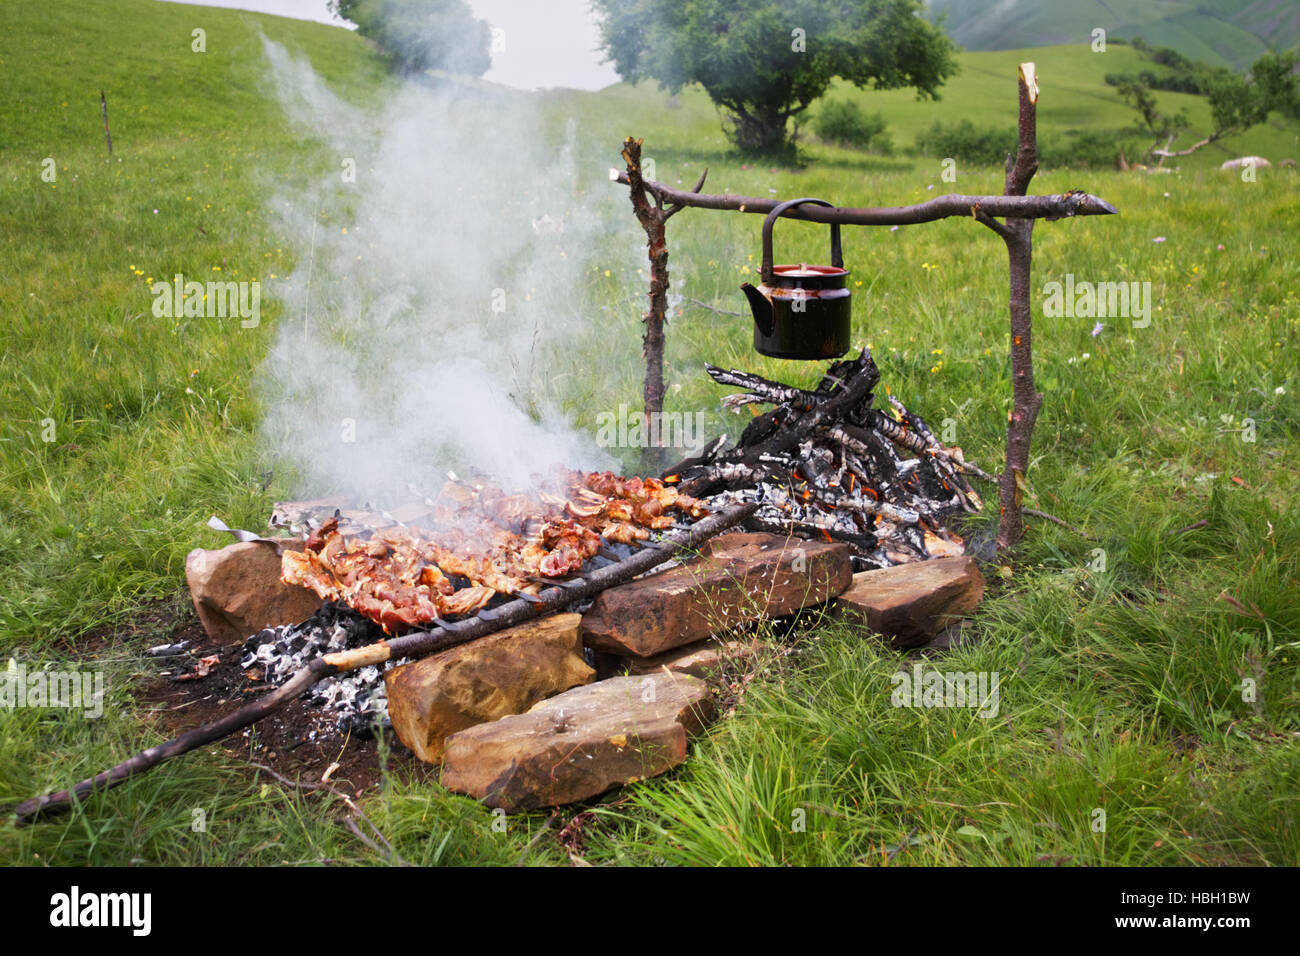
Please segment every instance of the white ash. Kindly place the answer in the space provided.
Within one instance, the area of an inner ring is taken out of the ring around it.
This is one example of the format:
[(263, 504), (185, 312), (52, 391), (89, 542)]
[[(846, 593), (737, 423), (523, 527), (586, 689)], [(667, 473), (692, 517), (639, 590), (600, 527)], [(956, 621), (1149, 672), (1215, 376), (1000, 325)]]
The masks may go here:
[[(370, 644), (384, 636), (380, 629), (343, 605), (327, 602), (314, 616), (300, 623), (264, 629), (248, 638), (243, 647), (240, 661), (242, 669), (260, 668), (263, 682), (277, 687), (311, 661), (323, 655)], [(368, 732), (376, 720), (384, 727), (390, 727), (383, 673), (395, 664), (389, 661), (383, 669), (373, 665), (320, 681), (306, 691), (302, 700), (325, 717), (325, 730)]]

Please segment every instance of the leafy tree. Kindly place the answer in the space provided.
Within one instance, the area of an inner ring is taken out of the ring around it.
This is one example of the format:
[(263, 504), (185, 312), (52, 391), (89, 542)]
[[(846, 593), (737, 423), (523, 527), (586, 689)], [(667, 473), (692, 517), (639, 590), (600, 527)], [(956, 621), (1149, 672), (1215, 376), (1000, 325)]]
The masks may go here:
[[(834, 77), (881, 90), (913, 86), (921, 97), (938, 98), (937, 89), (957, 70), (952, 41), (920, 15), (921, 5), (917, 0), (591, 0), (600, 14), (603, 51), (626, 81), (653, 79), (673, 93), (698, 82), (730, 120), (729, 136), (740, 150), (751, 153), (787, 152), (794, 146), (799, 115), (826, 92)], [(797, 122), (793, 134), (788, 129), (791, 118)]]
[(359, 33), (373, 41), (389, 58), (394, 70), (404, 74), (418, 73), (432, 68), (473, 76), (481, 76), (490, 66), (490, 31), (486, 22), (474, 18), (465, 0), (330, 0), (329, 9), (340, 17), (355, 24)]
[(1300, 112), (1300, 99), (1295, 72), (1297, 59), (1295, 53), (1268, 53), (1260, 56), (1244, 76), (1223, 68), (1213, 69), (1191, 61), (1173, 51), (1161, 49), (1154, 52), (1162, 55), (1156, 60), (1176, 71), (1171, 77), (1163, 78), (1159, 88), (1171, 89), (1190, 83), (1207, 97), (1213, 120), (1213, 132), (1182, 150), (1172, 150), (1173, 142), (1191, 126), (1185, 110), (1171, 116), (1159, 110), (1152, 88), (1157, 85), (1146, 71), (1135, 77), (1128, 76), (1107, 76), (1107, 82), (1115, 86), (1120, 96), (1140, 114), (1142, 125), (1154, 140), (1146, 154), (1164, 158), (1187, 155), (1224, 137), (1241, 133), (1265, 121), (1271, 111), (1281, 111), (1293, 116)]

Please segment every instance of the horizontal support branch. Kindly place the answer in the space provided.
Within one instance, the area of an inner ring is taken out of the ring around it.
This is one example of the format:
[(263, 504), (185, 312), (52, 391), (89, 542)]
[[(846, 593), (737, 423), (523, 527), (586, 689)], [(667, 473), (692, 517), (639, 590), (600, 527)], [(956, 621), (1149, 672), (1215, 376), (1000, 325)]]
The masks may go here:
[[(971, 218), (979, 211), (986, 216), (1016, 219), (1056, 219), (1078, 216), (1118, 214), (1118, 209), (1104, 200), (1079, 190), (1056, 195), (1014, 196), (993, 195), (979, 196), (948, 194), (912, 206), (871, 208), (800, 206), (783, 213), (786, 218), (850, 225), (911, 225), (955, 217)], [(660, 202), (705, 209), (730, 210), (765, 215), (780, 203), (779, 199), (731, 195), (703, 194), (675, 189), (653, 181), (644, 181), (644, 188)], [(629, 186), (627, 173), (611, 169), (610, 180)]]

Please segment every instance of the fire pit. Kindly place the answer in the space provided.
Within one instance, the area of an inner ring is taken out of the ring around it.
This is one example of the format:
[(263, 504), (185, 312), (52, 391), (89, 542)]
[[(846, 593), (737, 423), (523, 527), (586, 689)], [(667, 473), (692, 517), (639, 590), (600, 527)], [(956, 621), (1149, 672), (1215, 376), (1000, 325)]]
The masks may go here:
[[(944, 526), (945, 519), (981, 505), (964, 474), (979, 470), (962, 459), (960, 449), (942, 447), (921, 418), (890, 398), (896, 418), (874, 407), (880, 372), (866, 349), (857, 358), (831, 364), (817, 388), (804, 391), (743, 372), (706, 367), (716, 382), (747, 389), (722, 401), (730, 409), (765, 403), (773, 408), (753, 419), (734, 447), (724, 451), (725, 435), (659, 479), (621, 478), (609, 473), (567, 473), (540, 480), (528, 493), (507, 493), (485, 481), (452, 476), (436, 499), (387, 511), (339, 507), (333, 502), (276, 505), (273, 521), (306, 536), (302, 549), (283, 552), (282, 580), (314, 590), (326, 603), (310, 620), (255, 633), (245, 644), (242, 665), (251, 675), (278, 686), (315, 657), (373, 643), (386, 635), (488, 615), (508, 600), (537, 601), (542, 587), (579, 580), (586, 571), (616, 565), (673, 529), (684, 530), (709, 513), (749, 503), (755, 506), (744, 527), (793, 539), (847, 542), (855, 571), (963, 554), (963, 540)], [(321, 713), (320, 732), (367, 730), (374, 721), (389, 725), (383, 676), (390, 665), (372, 665), (315, 684), (306, 700)], [(570, 603), (568, 611), (586, 612), (590, 600)]]

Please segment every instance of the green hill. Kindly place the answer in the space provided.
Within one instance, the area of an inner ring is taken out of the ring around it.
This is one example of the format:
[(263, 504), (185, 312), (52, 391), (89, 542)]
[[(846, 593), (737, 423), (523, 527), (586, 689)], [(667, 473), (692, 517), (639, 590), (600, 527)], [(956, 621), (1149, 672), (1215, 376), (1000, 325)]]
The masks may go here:
[(1269, 48), (1290, 49), (1300, 43), (1300, 4), (1288, 0), (1063, 0), (927, 0), (930, 17), (946, 16), (945, 26), (949, 34), (966, 49), (984, 51), (1051, 45), (1088, 45), (1094, 28), (1105, 28), (1108, 37), (1131, 38), (1138, 35), (1154, 45), (1171, 47), (1195, 60), (1242, 69)]
[[(1018, 62), (1030, 60), (1037, 64), (1041, 94), (1038, 110), (1040, 138), (1045, 142), (1079, 132), (1125, 129), (1138, 117), (1105, 82), (1106, 73), (1135, 72), (1150, 62), (1128, 45), (1111, 45), (1104, 54), (1093, 53), (1087, 45), (1072, 45), (986, 52), (963, 52), (959, 57), (961, 72), (943, 87), (938, 102), (919, 101), (911, 90), (870, 91), (837, 81), (826, 98), (855, 100), (868, 112), (882, 112), (897, 148), (910, 151), (918, 134), (938, 121), (948, 124), (969, 118), (975, 125), (1014, 130), (1018, 106), (1015, 75)], [(549, 94), (549, 98), (598, 134), (628, 116), (635, 116), (634, 128), (659, 150), (667, 148), (706, 161), (727, 148), (716, 109), (698, 87), (671, 98), (651, 84), (619, 84), (596, 93), (568, 91)], [(1267, 122), (1239, 136), (1227, 138), (1178, 163), (1185, 168), (1206, 168), (1241, 155), (1261, 155), (1274, 162), (1287, 157), (1300, 157), (1300, 124), (1274, 113)], [(1161, 109), (1173, 113), (1186, 108), (1193, 132), (1203, 135), (1211, 131), (1211, 113), (1205, 98), (1188, 94), (1156, 92)], [(807, 159), (854, 163), (871, 162), (860, 153), (819, 144), (808, 134), (802, 139)], [(1189, 133), (1180, 143), (1193, 142)]]

